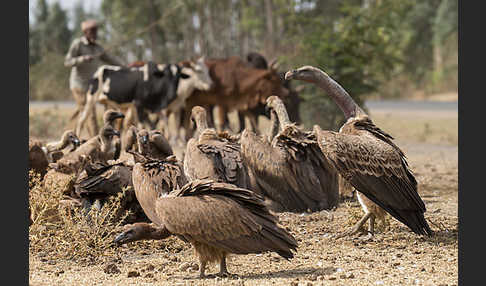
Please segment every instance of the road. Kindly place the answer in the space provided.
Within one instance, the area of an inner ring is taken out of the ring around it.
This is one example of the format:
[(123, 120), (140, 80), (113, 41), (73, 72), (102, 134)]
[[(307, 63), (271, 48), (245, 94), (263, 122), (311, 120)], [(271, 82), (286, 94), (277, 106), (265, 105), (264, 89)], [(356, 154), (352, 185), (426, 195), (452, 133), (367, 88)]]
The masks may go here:
[[(365, 104), (371, 112), (387, 111), (387, 112), (396, 110), (397, 111), (411, 110), (422, 111), (435, 111), (458, 112), (458, 101), (452, 102), (424, 101), (393, 100), (368, 100)], [(54, 106), (56, 105), (61, 108), (63, 107), (70, 108), (76, 107), (74, 101), (29, 101), (29, 107), (33, 107), (36, 108)]]

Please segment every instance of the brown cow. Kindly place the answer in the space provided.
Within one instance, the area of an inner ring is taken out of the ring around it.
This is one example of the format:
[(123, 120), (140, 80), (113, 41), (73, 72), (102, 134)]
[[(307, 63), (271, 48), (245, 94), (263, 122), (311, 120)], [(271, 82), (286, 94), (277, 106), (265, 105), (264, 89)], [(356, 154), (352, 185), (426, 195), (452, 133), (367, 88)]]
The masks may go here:
[(190, 137), (189, 127), (190, 123), (189, 119), (192, 107), (197, 105), (202, 106), (209, 110), (211, 106), (217, 106), (219, 111), (215, 116), (214, 123), (217, 130), (222, 131), (226, 115), (230, 111), (237, 110), (249, 119), (252, 125), (253, 130), (256, 130), (256, 117), (249, 110), (260, 103), (265, 104), (266, 100), (269, 96), (276, 95), (282, 97), (288, 96), (289, 91), (282, 84), (278, 74), (274, 69), (269, 69), (265, 70), (249, 67), (246, 61), (237, 56), (233, 56), (225, 59), (206, 59), (205, 62), (209, 69), (209, 73), (213, 81), (212, 89), (206, 92), (197, 90), (186, 100), (184, 123), (187, 134)]

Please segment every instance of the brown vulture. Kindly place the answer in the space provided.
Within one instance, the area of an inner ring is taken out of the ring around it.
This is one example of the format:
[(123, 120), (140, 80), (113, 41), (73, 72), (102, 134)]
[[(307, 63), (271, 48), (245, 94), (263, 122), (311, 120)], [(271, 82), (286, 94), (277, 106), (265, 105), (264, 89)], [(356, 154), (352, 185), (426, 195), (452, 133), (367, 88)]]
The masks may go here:
[[(210, 180), (195, 180), (186, 184), (181, 189), (160, 191), (169, 185), (159, 183), (157, 188), (144, 185), (143, 177), (149, 175), (135, 174), (135, 169), (144, 172), (143, 164), (137, 163), (133, 174), (135, 191), (140, 202), (145, 201), (150, 204), (148, 212), (146, 203), (142, 205), (154, 224), (136, 224), (116, 237), (115, 242), (119, 244), (142, 239), (161, 239), (174, 235), (194, 246), (195, 252), (200, 262), (200, 277), (205, 277), (206, 264), (211, 262), (220, 263), (220, 270), (219, 275), (224, 276), (229, 275), (226, 265), (226, 256), (231, 253), (238, 254), (260, 253), (272, 251), (287, 259), (292, 258), (297, 247), (297, 243), (293, 236), (284, 229), (278, 225), (277, 218), (268, 211), (261, 197), (249, 190), (238, 187), (234, 185)], [(145, 195), (148, 200), (142, 200)]]
[(116, 152), (114, 151), (115, 147), (114, 136), (119, 136), (121, 134), (110, 125), (105, 125), (100, 131), (98, 135), (90, 139), (84, 143), (74, 151), (67, 154), (55, 163), (48, 164), (50, 167), (58, 171), (66, 173), (74, 173), (78, 171), (82, 164), (81, 156), (89, 157), (94, 162), (98, 161), (105, 162), (109, 160), (114, 160)]
[[(240, 139), (242, 156), (244, 161), (251, 173), (253, 189), (259, 189), (267, 199), (270, 209), (277, 212), (292, 212), (319, 211), (337, 206), (339, 197), (338, 180), (338, 173), (321, 152), (313, 133), (303, 131), (290, 121), (284, 105), (280, 98), (276, 96), (267, 97), (267, 107), (271, 108), (272, 130), (270, 134), (271, 142), (246, 129), (243, 132)], [(274, 136), (278, 126), (281, 130)], [(274, 123), (277, 118), (280, 125)]]
[(192, 108), (191, 120), (195, 122), (196, 128), (196, 132), (193, 137), (187, 143), (184, 161), (184, 170), (189, 180), (202, 179), (212, 179), (218, 181), (234, 184), (243, 188), (249, 188), (249, 182), (248, 171), (242, 160), (240, 152), (240, 145), (237, 141), (238, 137), (222, 132), (218, 132), (214, 129), (208, 127), (206, 110), (198, 105)]
[[(40, 140), (29, 139), (29, 169), (33, 169), (37, 172), (41, 174), (41, 177), (43, 177), (47, 171), (48, 164), (56, 161), (63, 157), (65, 153), (71, 152), (75, 150), (80, 145), (80, 141), (77, 137), (72, 130), (67, 130), (61, 135), (61, 140), (44, 144)], [(72, 146), (69, 149), (63, 152), (68, 146)]]
[[(417, 182), (407, 163), (406, 158), (402, 150), (392, 142), (393, 137), (383, 131), (374, 124), (370, 118), (355, 102), (342, 86), (320, 69), (310, 66), (304, 66), (295, 70), (291, 70), (286, 73), (285, 78), (301, 80), (315, 84), (322, 89), (333, 99), (343, 112), (347, 121), (338, 132), (320, 130), (320, 126), (314, 125), (314, 131), (322, 152), (338, 171), (342, 177), (348, 181), (355, 189), (387, 212), (396, 219), (408, 226), (414, 233), (424, 235), (432, 235), (432, 231), (424, 217), (425, 205), (417, 191)], [(369, 208), (364, 200), (360, 200), (364, 209)], [(362, 219), (358, 224), (362, 224), (366, 221)]]

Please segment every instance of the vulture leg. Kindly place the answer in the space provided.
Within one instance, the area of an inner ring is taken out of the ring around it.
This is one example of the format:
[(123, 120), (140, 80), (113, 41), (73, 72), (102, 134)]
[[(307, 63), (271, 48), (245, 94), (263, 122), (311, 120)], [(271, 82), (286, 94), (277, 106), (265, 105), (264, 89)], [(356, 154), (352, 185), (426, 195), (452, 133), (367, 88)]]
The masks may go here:
[(372, 237), (374, 234), (375, 219), (376, 217), (375, 215), (371, 215), (369, 223), (369, 231), (368, 229), (369, 235), (370, 233)]
[(217, 275), (217, 276), (224, 277), (228, 277), (232, 276), (232, 274), (228, 272), (226, 262), (226, 255), (225, 253), (221, 259), (220, 266), (220, 271)]
[(346, 236), (350, 236), (356, 234), (359, 230), (363, 224), (365, 224), (368, 219), (374, 215), (370, 212), (367, 212), (351, 229), (341, 234), (336, 236), (336, 238), (340, 238)]
[(200, 278), (206, 278), (205, 271), (207, 263), (207, 261), (205, 260), (201, 260), (200, 263)]

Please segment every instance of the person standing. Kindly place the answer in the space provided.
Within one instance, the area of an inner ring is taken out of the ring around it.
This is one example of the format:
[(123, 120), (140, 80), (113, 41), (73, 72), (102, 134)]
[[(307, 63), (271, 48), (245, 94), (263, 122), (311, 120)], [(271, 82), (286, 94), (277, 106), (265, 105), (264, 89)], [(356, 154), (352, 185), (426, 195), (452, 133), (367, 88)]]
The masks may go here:
[[(74, 39), (65, 58), (64, 65), (71, 68), (70, 80), (69, 81), (70, 88), (77, 105), (76, 110), (71, 119), (77, 117), (83, 110), (86, 103), (86, 94), (88, 90), (88, 83), (99, 66), (106, 64), (121, 66), (126, 65), (121, 60), (105, 52), (104, 48), (100, 44), (96, 42), (97, 38), (98, 24), (96, 20), (91, 19), (81, 22), (81, 29), (83, 33), (82, 37)], [(98, 134), (98, 126), (94, 110), (88, 119), (88, 131), (90, 136), (94, 136)]]

